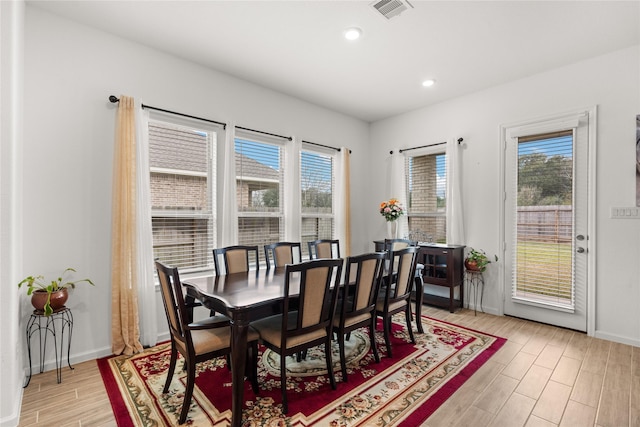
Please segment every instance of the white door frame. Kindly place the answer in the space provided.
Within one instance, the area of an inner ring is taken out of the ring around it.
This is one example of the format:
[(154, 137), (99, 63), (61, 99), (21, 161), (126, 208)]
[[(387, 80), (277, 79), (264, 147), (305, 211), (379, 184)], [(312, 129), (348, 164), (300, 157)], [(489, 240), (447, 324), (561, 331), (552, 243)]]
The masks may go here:
[[(586, 312), (587, 320), (587, 336), (593, 336), (595, 332), (596, 294), (596, 262), (597, 256), (596, 213), (596, 149), (597, 105), (586, 108), (578, 109), (521, 121), (500, 125), (500, 190), (499, 231), (500, 252), (503, 260), (506, 255), (505, 208), (506, 195), (505, 178), (506, 147), (507, 131), (510, 128), (543, 122), (549, 120), (556, 120), (564, 116), (575, 115), (582, 113), (587, 114), (589, 119), (588, 138), (588, 171), (587, 182), (588, 202), (587, 213), (588, 219), (589, 253), (590, 259), (587, 266)], [(511, 285), (507, 278), (511, 276), (505, 270), (505, 263), (501, 261), (498, 265), (498, 288), (502, 298), (499, 307), (499, 315), (504, 315), (505, 299), (511, 295)]]

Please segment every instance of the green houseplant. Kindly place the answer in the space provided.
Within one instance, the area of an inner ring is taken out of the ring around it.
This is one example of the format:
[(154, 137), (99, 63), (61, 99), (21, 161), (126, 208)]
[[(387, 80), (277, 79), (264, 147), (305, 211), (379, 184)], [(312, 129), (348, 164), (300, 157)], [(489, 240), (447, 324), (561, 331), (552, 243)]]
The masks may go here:
[(68, 288), (75, 288), (76, 284), (85, 282), (93, 286), (95, 285), (89, 278), (71, 281), (66, 277), (71, 273), (77, 271), (72, 268), (68, 268), (63, 271), (61, 275), (55, 279), (48, 281), (41, 275), (27, 277), (17, 284), (20, 289), (24, 284), (27, 288), (27, 295), (32, 296), (32, 303), (37, 310), (41, 310), (45, 316), (49, 316), (53, 313), (55, 309), (62, 307), (68, 298)]
[[(475, 271), (484, 272), (488, 264), (492, 262), (486, 254), (484, 250), (477, 250), (471, 247), (470, 247), (468, 252), (464, 261), (465, 268), (470, 271)], [(497, 255), (494, 255), (495, 261), (499, 261)]]

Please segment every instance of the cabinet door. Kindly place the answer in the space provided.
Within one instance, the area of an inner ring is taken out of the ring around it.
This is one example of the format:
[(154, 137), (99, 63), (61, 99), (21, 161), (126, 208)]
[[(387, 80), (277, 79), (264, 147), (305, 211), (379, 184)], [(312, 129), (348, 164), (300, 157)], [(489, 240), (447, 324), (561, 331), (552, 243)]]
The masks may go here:
[(423, 255), (422, 262), (424, 266), (423, 273), (423, 280), (425, 283), (448, 286), (450, 282), (448, 275), (448, 270), (447, 268), (449, 259), (447, 250), (425, 250)]

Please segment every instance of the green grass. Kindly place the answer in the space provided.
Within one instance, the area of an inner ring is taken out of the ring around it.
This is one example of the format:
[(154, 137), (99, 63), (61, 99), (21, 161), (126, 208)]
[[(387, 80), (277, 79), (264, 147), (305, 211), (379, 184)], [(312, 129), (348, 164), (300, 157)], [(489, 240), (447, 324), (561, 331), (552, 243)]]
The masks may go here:
[(517, 291), (549, 297), (565, 299), (571, 299), (572, 279), (572, 245), (568, 243), (551, 243), (523, 241), (517, 243)]

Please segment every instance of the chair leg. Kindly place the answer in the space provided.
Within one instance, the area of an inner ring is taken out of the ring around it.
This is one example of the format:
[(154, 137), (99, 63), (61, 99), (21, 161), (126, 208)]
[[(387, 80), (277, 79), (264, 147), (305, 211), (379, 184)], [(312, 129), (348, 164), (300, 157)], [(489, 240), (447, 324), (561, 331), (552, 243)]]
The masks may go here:
[(167, 393), (168, 392), (172, 377), (174, 373), (176, 365), (177, 359), (177, 350), (173, 344), (172, 343), (171, 350), (170, 363), (167, 374), (167, 378), (163, 389), (163, 393)]
[(187, 369), (187, 380), (183, 404), (179, 419), (179, 424), (183, 424), (186, 420), (190, 406), (191, 401), (195, 382), (195, 372), (196, 368), (195, 363), (189, 363)]
[(369, 326), (370, 340), (370, 345), (373, 351), (375, 361), (378, 363), (380, 362), (380, 359), (378, 351), (377, 346), (375, 335), (375, 328), (376, 318), (374, 317), (373, 316), (371, 322)]
[(280, 360), (281, 390), (283, 410), (283, 413), (286, 414), (288, 413), (288, 405), (286, 391), (286, 357), (282, 352), (280, 355)]
[(330, 381), (332, 389), (334, 390), (337, 388), (334, 374), (333, 369), (332, 357), (331, 346), (331, 336), (329, 333), (325, 342), (325, 349), (327, 368)]
[(384, 319), (383, 324), (384, 322), (384, 336), (387, 349), (387, 355), (390, 359), (392, 357), (391, 344), (390, 340), (391, 328), (391, 318), (388, 314)]
[(250, 361), (251, 365), (251, 369), (252, 387), (255, 394), (259, 394), (258, 373), (258, 355), (259, 357), (258, 343), (254, 342), (251, 347), (252, 355)]
[(343, 377), (343, 382), (348, 382), (346, 362), (345, 343), (345, 335), (343, 334), (338, 334), (338, 340), (340, 355), (342, 375)]
[(412, 320), (411, 306), (409, 302), (407, 302), (407, 306), (405, 311), (406, 321), (407, 326), (409, 335), (412, 343), (414, 344), (416, 343), (413, 332), (411, 320)]

